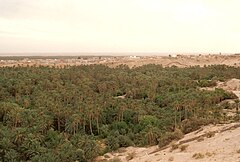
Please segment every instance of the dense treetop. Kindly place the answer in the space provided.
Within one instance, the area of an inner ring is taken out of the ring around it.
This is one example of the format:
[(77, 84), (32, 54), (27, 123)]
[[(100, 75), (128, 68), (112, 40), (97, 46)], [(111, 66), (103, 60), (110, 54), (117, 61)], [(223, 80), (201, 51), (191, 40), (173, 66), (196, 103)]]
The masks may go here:
[(217, 104), (226, 99), (236, 99), (235, 95), (220, 89), (213, 91), (203, 91), (198, 87), (214, 86), (218, 80), (222, 81), (233, 78), (240, 78), (240, 68), (219, 65), (204, 67), (197, 67), (181, 68), (173, 67), (163, 68), (162, 66), (149, 64), (131, 69), (127, 66), (121, 65), (116, 68), (112, 68), (102, 65), (79, 66), (59, 68), (41, 67), (8, 67), (0, 68), (0, 161), (81, 161), (79, 162), (90, 161), (95, 157), (109, 151), (128, 146), (142, 146), (158, 144), (164, 146), (174, 139), (180, 138), (181, 134), (190, 132), (205, 124), (221, 122), (228, 119), (221, 109), (225, 108)]

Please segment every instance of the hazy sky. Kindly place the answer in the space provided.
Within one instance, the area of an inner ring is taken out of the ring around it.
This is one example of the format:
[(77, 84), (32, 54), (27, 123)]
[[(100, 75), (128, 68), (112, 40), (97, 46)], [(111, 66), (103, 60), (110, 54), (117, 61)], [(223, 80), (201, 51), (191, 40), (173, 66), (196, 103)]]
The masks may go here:
[(206, 53), (221, 52), (240, 52), (240, 12), (239, 8), (240, 4), (240, 0), (0, 0), (0, 53), (9, 52), (178, 52), (202, 52)]

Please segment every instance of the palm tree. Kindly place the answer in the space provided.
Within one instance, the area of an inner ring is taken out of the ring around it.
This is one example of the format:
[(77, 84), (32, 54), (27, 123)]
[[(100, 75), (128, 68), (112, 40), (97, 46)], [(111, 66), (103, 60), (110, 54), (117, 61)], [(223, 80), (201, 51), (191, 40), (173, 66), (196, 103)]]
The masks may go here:
[(177, 112), (180, 110), (181, 106), (178, 101), (174, 104), (174, 128), (176, 131), (177, 127)]
[(82, 120), (80, 115), (78, 114), (74, 114), (70, 116), (71, 117), (67, 119), (65, 126), (65, 131), (66, 131), (74, 135), (78, 132), (79, 128), (80, 125)]
[(159, 129), (151, 125), (149, 125), (144, 129), (145, 137), (146, 139), (147, 137), (148, 145), (155, 145), (157, 142), (158, 137), (159, 133)]
[[(16, 153), (14, 156), (13, 151), (15, 152), (17, 151), (14, 151), (15, 146), (12, 140), (14, 136), (14, 133), (7, 127), (0, 125), (0, 161), (6, 162), (12, 160), (13, 160), (17, 161), (18, 159)], [(9, 156), (10, 155), (12, 156)]]
[(14, 106), (16, 107), (11, 108), (4, 117), (4, 120), (5, 122), (13, 127), (17, 127), (21, 126), (21, 124), (23, 121), (24, 120), (22, 116), (22, 111), (23, 113), (24, 109), (19, 107), (19, 106), (15, 104)]

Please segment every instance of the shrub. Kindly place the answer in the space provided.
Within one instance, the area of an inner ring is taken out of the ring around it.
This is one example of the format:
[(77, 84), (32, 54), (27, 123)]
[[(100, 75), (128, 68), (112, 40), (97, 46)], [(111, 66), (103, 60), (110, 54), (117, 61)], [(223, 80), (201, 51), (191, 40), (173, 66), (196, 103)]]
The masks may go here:
[(207, 153), (205, 154), (206, 156), (210, 157), (216, 153), (205, 152)]
[(127, 136), (120, 135), (118, 138), (118, 141), (119, 147), (126, 147), (134, 145), (133, 141)]
[(204, 141), (204, 137), (203, 136), (199, 138), (196, 140), (199, 142)]
[(213, 137), (215, 134), (216, 133), (211, 131), (207, 133), (206, 132), (206, 137), (209, 138)]
[(126, 147), (134, 145), (133, 141), (127, 136), (122, 135), (114, 136), (111, 135), (107, 137), (106, 142), (107, 146), (107, 150), (105, 151), (116, 150), (121, 147)]
[(109, 157), (110, 159), (110, 156), (106, 154), (105, 156), (104, 154), (104, 158), (108, 159)]
[(127, 161), (132, 160), (136, 155), (136, 153), (134, 152), (130, 152), (132, 153), (128, 153), (128, 156), (126, 158)]
[(182, 123), (182, 129), (183, 133), (187, 134), (188, 133), (192, 132), (199, 129), (201, 126), (206, 125), (217, 122), (214, 120), (208, 120), (203, 118), (199, 119), (195, 118), (190, 118), (192, 119), (184, 120)]
[(196, 159), (200, 159), (204, 158), (204, 155), (200, 153), (195, 153), (192, 157)]
[(198, 85), (201, 87), (213, 87), (217, 85), (217, 84), (216, 80), (199, 80)]
[(165, 146), (169, 144), (174, 140), (178, 140), (182, 138), (183, 136), (183, 132), (182, 134), (181, 130), (178, 129), (173, 132), (169, 132), (162, 136), (159, 140), (159, 147), (161, 147)]
[(179, 148), (179, 145), (174, 143), (172, 144), (171, 145), (171, 151), (175, 150)]
[(186, 150), (189, 145), (182, 145), (180, 147), (179, 145), (179, 149), (181, 150), (181, 152)]
[(129, 128), (126, 122), (122, 121), (120, 122), (115, 122), (111, 124), (110, 129), (116, 131), (120, 132), (119, 133), (119, 134), (124, 135), (128, 133), (129, 129)]
[(113, 136), (108, 136), (106, 140), (107, 147), (108, 151), (113, 150), (117, 150), (120, 146), (119, 147), (119, 143), (118, 139)]

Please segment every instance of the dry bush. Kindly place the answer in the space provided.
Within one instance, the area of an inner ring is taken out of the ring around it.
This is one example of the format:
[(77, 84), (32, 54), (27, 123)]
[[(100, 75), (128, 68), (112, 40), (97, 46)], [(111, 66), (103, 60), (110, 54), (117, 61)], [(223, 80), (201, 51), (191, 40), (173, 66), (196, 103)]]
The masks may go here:
[(171, 151), (175, 150), (179, 148), (179, 144), (173, 143), (171, 145), (171, 150), (169, 151)]
[(211, 132), (211, 131), (207, 133), (206, 132), (206, 137), (209, 138), (213, 137), (215, 134), (215, 132)]
[(200, 127), (206, 125), (216, 123), (217, 121), (212, 119), (208, 119), (200, 118), (202, 119), (196, 118), (193, 118), (185, 120), (182, 122), (182, 129), (183, 133), (185, 133), (186, 134), (194, 131), (200, 129)]
[(128, 161), (133, 159), (136, 155), (136, 153), (134, 152), (130, 152), (132, 153), (128, 153), (128, 157), (127, 155), (126, 160), (128, 160)]
[(202, 136), (196, 140), (199, 142), (204, 141), (204, 137)]
[(188, 145), (183, 145), (179, 146), (179, 148), (181, 152), (186, 150), (189, 145), (187, 144)]
[(204, 154), (200, 153), (195, 153), (192, 157), (192, 158), (199, 159), (203, 159), (204, 158)]
[(209, 157), (213, 156), (215, 153), (206, 152), (206, 154), (205, 155)]
[(169, 132), (162, 136), (159, 140), (159, 146), (160, 148), (165, 146), (171, 143), (172, 141), (181, 139), (183, 136), (183, 132), (182, 134), (181, 130), (178, 129), (173, 132)]
[(110, 158), (110, 156), (106, 154), (105, 153), (104, 158)]

